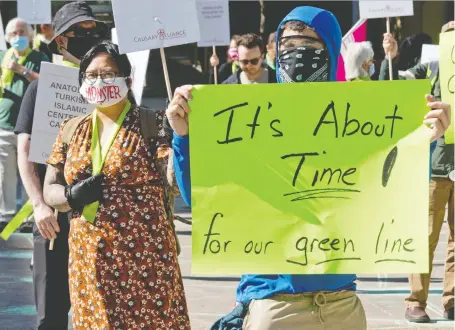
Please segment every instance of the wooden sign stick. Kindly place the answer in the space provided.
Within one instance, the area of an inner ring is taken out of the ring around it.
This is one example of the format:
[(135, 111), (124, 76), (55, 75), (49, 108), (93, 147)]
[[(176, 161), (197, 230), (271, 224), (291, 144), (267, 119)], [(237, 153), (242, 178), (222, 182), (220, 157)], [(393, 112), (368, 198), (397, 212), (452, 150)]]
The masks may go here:
[[(214, 77), (215, 85), (219, 84), (218, 83), (218, 77), (217, 66), (216, 66), (213, 68), (214, 72)], [(216, 55), (216, 47), (217, 46), (213, 45), (213, 55), (217, 56)]]
[(160, 52), (162, 61), (164, 75), (166, 86), (169, 102), (172, 100), (172, 92), (171, 87), (168, 70), (167, 65), (164, 48), (160, 48)]
[[(389, 70), (389, 80), (393, 80), (393, 73), (392, 62), (391, 53), (389, 50), (388, 54)], [(387, 33), (390, 34), (390, 19), (391, 18), (387, 17), (386, 22)]]
[[(49, 249), (51, 252), (54, 248), (54, 243), (55, 239), (51, 239), (50, 242)], [(56, 208), (54, 211), (54, 217), (58, 219), (58, 211)]]

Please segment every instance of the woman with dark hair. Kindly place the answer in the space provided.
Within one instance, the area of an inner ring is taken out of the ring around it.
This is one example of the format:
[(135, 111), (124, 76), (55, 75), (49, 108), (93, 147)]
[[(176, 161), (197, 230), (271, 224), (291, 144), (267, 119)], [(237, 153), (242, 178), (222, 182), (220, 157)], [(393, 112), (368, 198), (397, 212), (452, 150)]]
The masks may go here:
[[(120, 55), (117, 46), (108, 41), (103, 41), (92, 48), (81, 60), (80, 71), (81, 94), (90, 103), (94, 104), (96, 108), (92, 114), (82, 118), (74, 118), (63, 123), (49, 159), (44, 188), (44, 196), (47, 203), (61, 212), (73, 211), (69, 239), (70, 254), (69, 267), (69, 277), (71, 301), (74, 307), (73, 326), (77, 329), (190, 329), (190, 325), (180, 269), (178, 264), (175, 237), (166, 215), (164, 177), (159, 168), (162, 149), (160, 138), (154, 143), (145, 140), (141, 132), (140, 108), (130, 102), (128, 95), (131, 85), (131, 66), (126, 55)], [(77, 119), (78, 123), (70, 140), (65, 138), (65, 126)], [(162, 130), (163, 112), (156, 117), (158, 128)]]
[(432, 38), (428, 35), (424, 33), (415, 34), (406, 38), (401, 42), (399, 48), (397, 42), (392, 35), (388, 33), (384, 34), (383, 47), (386, 55), (381, 65), (379, 80), (389, 80), (389, 67), (388, 54), (390, 53), (392, 59), (393, 73), (393, 79), (396, 80), (401, 79), (399, 75), (399, 71), (405, 71), (420, 63), (423, 44), (432, 44)]

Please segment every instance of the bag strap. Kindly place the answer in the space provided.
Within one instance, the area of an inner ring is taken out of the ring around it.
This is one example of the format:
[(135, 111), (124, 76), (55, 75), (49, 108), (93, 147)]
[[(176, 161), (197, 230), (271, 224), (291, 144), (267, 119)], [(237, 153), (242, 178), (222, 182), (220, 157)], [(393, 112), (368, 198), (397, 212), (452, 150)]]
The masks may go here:
[(76, 117), (69, 119), (63, 127), (62, 134), (62, 141), (67, 147), (71, 142), (72, 138), (75, 133), (76, 130), (80, 123), (90, 116), (90, 113), (89, 115), (81, 116)]
[(149, 108), (139, 107), (140, 120), (141, 130), (143, 137), (149, 145), (152, 140), (158, 138), (159, 134), (158, 133), (157, 118), (157, 114), (158, 110)]

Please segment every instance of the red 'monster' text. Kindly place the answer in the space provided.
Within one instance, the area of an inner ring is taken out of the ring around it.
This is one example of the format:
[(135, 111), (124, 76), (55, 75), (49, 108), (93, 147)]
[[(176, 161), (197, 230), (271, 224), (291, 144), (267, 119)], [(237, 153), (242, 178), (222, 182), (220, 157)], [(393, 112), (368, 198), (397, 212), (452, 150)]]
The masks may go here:
[(102, 88), (94, 87), (96, 86), (91, 86), (87, 88), (87, 96), (86, 96), (89, 101), (94, 101), (101, 104), (112, 99), (120, 99), (121, 97), (119, 93), (119, 87), (115, 85), (107, 85)]

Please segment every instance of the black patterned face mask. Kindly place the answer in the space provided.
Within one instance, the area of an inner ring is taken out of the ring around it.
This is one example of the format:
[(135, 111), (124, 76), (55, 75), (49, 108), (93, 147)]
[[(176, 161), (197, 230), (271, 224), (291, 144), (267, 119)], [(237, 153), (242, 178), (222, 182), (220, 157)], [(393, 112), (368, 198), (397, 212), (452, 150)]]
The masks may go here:
[(279, 57), (279, 73), (282, 83), (315, 82), (323, 82), (328, 81), (329, 71), (329, 59), (327, 50), (323, 49), (315, 49), (304, 47), (297, 47), (281, 51)]

